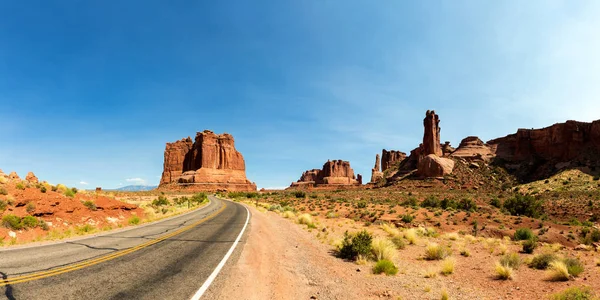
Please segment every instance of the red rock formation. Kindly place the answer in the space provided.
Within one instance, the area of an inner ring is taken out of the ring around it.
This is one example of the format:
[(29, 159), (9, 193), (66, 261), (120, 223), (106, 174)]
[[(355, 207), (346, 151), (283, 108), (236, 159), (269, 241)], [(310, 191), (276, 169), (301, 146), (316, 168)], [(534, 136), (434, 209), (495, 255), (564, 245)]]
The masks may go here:
[(462, 158), (469, 160), (488, 161), (494, 157), (492, 151), (489, 146), (485, 144), (478, 137), (472, 136), (463, 139), (460, 144), (458, 148), (450, 155), (451, 157)]
[(396, 164), (402, 161), (406, 158), (406, 153), (399, 151), (392, 150), (388, 151), (385, 149), (382, 150), (382, 173)]
[(593, 170), (600, 168), (600, 119), (590, 123), (574, 121), (568, 121), (564, 123), (560, 123), (541, 129), (519, 129), (516, 134), (512, 134), (502, 138), (498, 138), (487, 142), (492, 152), (496, 157), (496, 161), (501, 164), (523, 181), (535, 180), (547, 177), (562, 168), (577, 167), (588, 167)]
[(439, 118), (434, 111), (427, 110), (425, 118), (423, 122), (424, 126), (424, 133), (423, 142), (420, 146), (418, 153), (417, 174), (422, 177), (441, 177), (452, 172), (454, 165), (454, 161), (446, 158), (442, 158), (443, 154), (442, 148), (440, 142), (440, 135)]
[(441, 145), (442, 150), (444, 158), (450, 155), (451, 153), (455, 151), (455, 150), (456, 149), (451, 146), (449, 141), (446, 141), (445, 144)]
[(31, 183), (38, 183), (39, 181), (37, 177), (35, 176), (33, 172), (28, 172), (28, 174), (26, 176), (26, 181), (30, 182)]
[(374, 168), (372, 170), (372, 174), (370, 183), (375, 183), (382, 179), (383, 177), (383, 172), (380, 171), (380, 158), (379, 154), (377, 154)]
[(9, 175), (9, 179), (14, 180), (21, 180), (17, 173), (14, 171), (12, 171)]
[(423, 155), (434, 154), (441, 157), (443, 154), (441, 147), (440, 140), (440, 133), (441, 129), (439, 126), (440, 121), (438, 115), (433, 111), (426, 111), (426, 116), (423, 122), (425, 131), (424, 132), (422, 153)]
[(362, 185), (362, 177), (359, 173), (356, 177), (348, 161), (336, 160), (328, 160), (323, 166), (322, 170), (316, 169), (305, 171), (297, 182), (292, 183), (290, 187), (294, 188), (301, 187), (318, 187), (337, 186)]
[(425, 177), (442, 177), (452, 173), (455, 164), (453, 160), (445, 158), (440, 157), (433, 154), (430, 154), (423, 157), (419, 160), (418, 167), (418, 172), (420, 176)]
[(194, 143), (189, 137), (173, 143), (167, 143), (164, 156), (164, 167), (160, 187), (171, 188), (184, 186), (196, 190), (256, 191), (256, 185), (245, 178), (245, 163), (241, 154), (235, 149), (233, 137), (227, 133), (218, 135), (210, 131), (197, 132)]

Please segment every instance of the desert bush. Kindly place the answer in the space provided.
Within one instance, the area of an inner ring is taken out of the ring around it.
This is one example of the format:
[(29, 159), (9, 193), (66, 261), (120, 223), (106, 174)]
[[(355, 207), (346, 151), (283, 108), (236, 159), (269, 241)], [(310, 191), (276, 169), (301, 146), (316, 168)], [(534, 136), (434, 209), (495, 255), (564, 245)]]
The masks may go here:
[(158, 207), (159, 206), (165, 206), (170, 205), (170, 203), (168, 199), (165, 196), (161, 195), (158, 198), (152, 201), (152, 206)]
[(341, 248), (339, 250), (339, 257), (344, 259), (355, 260), (357, 259), (359, 255), (365, 257), (371, 252), (372, 242), (372, 235), (365, 230), (355, 234), (350, 234), (346, 231), (344, 234), (344, 238), (342, 242)]
[(446, 209), (450, 208), (452, 209), (456, 209), (458, 204), (452, 199), (444, 198), (444, 199), (440, 201), (440, 206), (442, 209)]
[(0, 212), (2, 212), (6, 209), (7, 205), (7, 202), (3, 200), (0, 199)]
[(441, 300), (449, 300), (449, 296), (447, 290), (445, 289), (443, 289), (441, 293)]
[(535, 269), (544, 270), (548, 268), (551, 262), (557, 260), (557, 259), (556, 255), (549, 253), (545, 253), (541, 254), (535, 255), (529, 264), (529, 267)]
[(535, 248), (537, 248), (537, 238), (534, 237), (534, 238), (522, 241), (522, 249), (524, 253), (530, 254), (534, 252)]
[(26, 216), (21, 219), (22, 227), (25, 228), (33, 228), (37, 226), (38, 226), (39, 222), (38, 219), (32, 216), (28, 215), (29, 216)]
[(477, 206), (475, 202), (471, 199), (467, 198), (463, 198), (463, 199), (459, 201), (457, 205), (457, 209), (472, 212), (477, 210)]
[(385, 260), (394, 261), (397, 257), (397, 253), (395, 245), (389, 240), (385, 238), (376, 238), (372, 240), (371, 251), (376, 261)]
[(433, 208), (440, 207), (440, 200), (435, 197), (436, 196), (431, 195), (421, 202), (420, 206), (423, 207), (428, 207)]
[(513, 279), (514, 277), (514, 271), (511, 267), (503, 265), (499, 262), (496, 262), (495, 267), (495, 271), (498, 279), (504, 280)]
[(97, 208), (94, 202), (90, 200), (85, 200), (87, 201), (82, 201), (82, 204), (89, 209), (93, 211), (97, 210)]
[(407, 214), (402, 215), (402, 219), (401, 217), (402, 222), (407, 223), (407, 224), (412, 222), (413, 221), (415, 217), (413, 215)]
[(514, 269), (518, 269), (520, 267), (521, 263), (521, 259), (518, 254), (514, 253), (508, 253), (510, 254), (506, 254), (500, 259), (500, 263), (504, 266), (508, 266)]
[(139, 217), (137, 216), (133, 216), (128, 219), (128, 224), (131, 225), (138, 225), (140, 222), (141, 221)]
[(47, 188), (45, 186), (41, 186), (40, 189), (40, 190), (42, 193), (46, 193), (47, 192)]
[(284, 211), (282, 215), (285, 218), (294, 218), (295, 216), (294, 212), (290, 211)]
[(552, 300), (592, 300), (596, 299), (594, 291), (590, 287), (586, 286), (582, 286), (580, 287), (570, 287), (563, 291), (553, 294), (551, 297)]
[(398, 269), (394, 264), (393, 262), (389, 260), (384, 259), (378, 261), (373, 268), (373, 273), (375, 274), (379, 274), (384, 273), (387, 275), (393, 275), (397, 274), (398, 270)]
[(569, 273), (568, 269), (566, 265), (563, 261), (557, 260), (550, 262), (548, 269), (548, 280), (555, 281), (565, 281), (569, 280)]
[(191, 202), (197, 204), (201, 204), (209, 200), (206, 193), (195, 193), (190, 199)]
[(277, 204), (274, 204), (270, 206), (268, 210), (271, 211), (283, 211), (282, 207), (281, 206)]
[(490, 201), (490, 205), (491, 205), (497, 208), (502, 208), (503, 206), (503, 204), (501, 200), (497, 197), (493, 197)]
[(26, 211), (31, 214), (32, 213), (34, 212), (36, 207), (34, 203), (32, 202), (28, 202), (26, 206)]
[(418, 206), (418, 201), (415, 197), (411, 196), (406, 200), (401, 203), (402, 206)]
[(309, 225), (313, 224), (312, 216), (309, 214), (305, 214), (307, 213), (300, 215), (298, 218), (298, 223), (301, 224), (305, 225)]
[(577, 277), (584, 271), (584, 266), (582, 262), (576, 258), (565, 258), (561, 261), (563, 261), (567, 268), (570, 275)]
[(427, 260), (439, 260), (443, 259), (447, 257), (451, 254), (449, 250), (449, 249), (436, 243), (429, 243), (426, 248), (425, 254), (424, 258)]
[(40, 219), (39, 221), (39, 225), (38, 226), (42, 229), (46, 231), (50, 230), (48, 225), (45, 221)]
[(0, 188), (0, 195), (8, 195), (8, 192), (5, 188), (1, 187)]
[(448, 257), (444, 259), (441, 264), (441, 274), (445, 275), (446, 276), (451, 274), (454, 273), (455, 266), (456, 262), (456, 259), (452, 257)]
[(86, 233), (90, 233), (94, 231), (95, 231), (96, 228), (93, 226), (89, 224), (84, 224), (86, 225), (76, 227), (75, 229), (76, 233), (77, 234), (81, 235)]
[(20, 183), (17, 183), (15, 187), (20, 190), (25, 190), (26, 187), (25, 186), (22, 182), (18, 182)]
[(23, 225), (22, 227), (21, 219), (17, 216), (10, 214), (3, 216), (2, 221), (3, 226), (10, 229), (17, 230), (22, 229)]
[(527, 228), (520, 228), (515, 231), (514, 238), (515, 241), (528, 240), (534, 238), (534, 234), (531, 229)]
[(530, 195), (522, 195), (518, 194), (513, 197), (508, 199), (504, 203), (504, 207), (511, 215), (520, 216), (526, 216), (534, 218), (538, 218), (543, 214), (543, 210), (542, 206), (543, 202), (541, 199), (537, 199)]
[(67, 189), (64, 191), (64, 195), (68, 197), (73, 198), (75, 196), (75, 192), (71, 189)]
[(406, 247), (406, 243), (404, 241), (403, 237), (399, 235), (396, 235), (391, 238), (392, 243), (396, 246), (397, 249), (403, 249)]
[(303, 191), (294, 191), (293, 194), (296, 198), (304, 198), (306, 197), (306, 193)]

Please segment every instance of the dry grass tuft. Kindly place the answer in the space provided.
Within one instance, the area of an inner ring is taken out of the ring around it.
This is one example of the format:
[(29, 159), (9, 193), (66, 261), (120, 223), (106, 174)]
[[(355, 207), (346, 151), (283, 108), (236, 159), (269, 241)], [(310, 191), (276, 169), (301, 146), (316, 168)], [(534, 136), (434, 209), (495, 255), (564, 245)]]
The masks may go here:
[(419, 240), (418, 235), (416, 229), (412, 228), (410, 228), (404, 232), (404, 237), (409, 243), (410, 244), (414, 245), (415, 243), (416, 245)]
[(303, 214), (298, 217), (298, 223), (301, 224), (305, 225), (309, 225), (309, 226), (313, 224), (312, 216), (309, 214)]
[(449, 300), (449, 296), (447, 290), (445, 289), (443, 289), (441, 293), (441, 300)]
[(567, 266), (564, 262), (559, 260), (555, 260), (555, 261), (550, 262), (549, 267), (547, 272), (548, 278), (548, 280), (553, 281), (565, 281), (569, 280), (570, 277), (569, 272)]
[(427, 260), (440, 260), (445, 258), (449, 256), (450, 254), (450, 250), (436, 243), (431, 243), (427, 245), (424, 258)]
[(431, 268), (424, 271), (423, 276), (426, 278), (436, 278), (438, 273), (435, 269), (434, 269)]
[(456, 259), (452, 257), (448, 257), (442, 261), (441, 266), (441, 274), (447, 276), (453, 273), (454, 273), (456, 261)]
[(454, 232), (451, 233), (447, 233), (444, 237), (450, 240), (454, 241), (458, 240), (459, 236), (458, 233)]
[(381, 229), (385, 231), (388, 235), (392, 236), (396, 236), (400, 234), (400, 232), (396, 227), (394, 224), (388, 223), (384, 223), (380, 225)]
[(495, 271), (498, 279), (504, 280), (513, 279), (514, 277), (514, 270), (509, 266), (504, 265), (500, 264), (502, 263), (496, 262), (495, 267)]
[(295, 217), (295, 216), (294, 212), (290, 211), (284, 211), (282, 214), (283, 217), (286, 218), (290, 218), (290, 219)]
[(375, 238), (372, 242), (371, 246), (371, 250), (373, 255), (377, 261), (386, 260), (393, 261), (397, 258), (397, 254), (396, 247), (391, 241), (385, 238)]

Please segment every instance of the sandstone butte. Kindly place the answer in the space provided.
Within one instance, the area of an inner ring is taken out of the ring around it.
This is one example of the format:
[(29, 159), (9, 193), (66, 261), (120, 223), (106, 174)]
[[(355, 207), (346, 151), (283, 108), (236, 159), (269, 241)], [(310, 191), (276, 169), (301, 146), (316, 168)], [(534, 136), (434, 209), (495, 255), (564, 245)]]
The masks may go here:
[(160, 182), (159, 189), (186, 189), (198, 191), (256, 191), (256, 184), (246, 179), (245, 162), (242, 154), (235, 149), (233, 136), (227, 133), (216, 134), (208, 130), (197, 132), (194, 142), (190, 137), (171, 143), (166, 144), (162, 177)]
[[(585, 172), (594, 172), (600, 169), (600, 120), (590, 122), (568, 121), (564, 123), (558, 123), (548, 127), (539, 129), (520, 129), (514, 134), (491, 140), (485, 143), (476, 136), (471, 136), (464, 138), (455, 150), (448, 142), (440, 144), (440, 137), (439, 116), (433, 111), (427, 111), (423, 122), (424, 128), (423, 142), (416, 149), (412, 150), (409, 156), (401, 155), (388, 164), (385, 149), (382, 153), (382, 171), (379, 171), (379, 155), (376, 156), (376, 164), (372, 171), (371, 183), (375, 183), (383, 174), (386, 169), (399, 162), (398, 172), (408, 173), (414, 170), (421, 177), (442, 177), (452, 172), (454, 160), (477, 161), (499, 165), (524, 182), (545, 178), (561, 170), (569, 168), (578, 168)], [(388, 172), (388, 177), (396, 173)]]
[(322, 169), (314, 169), (305, 171), (297, 182), (292, 183), (290, 187), (291, 189), (302, 188), (308, 189), (317, 188), (324, 188), (322, 189), (332, 188), (358, 186), (362, 186), (362, 176), (359, 174), (355, 175), (348, 161), (338, 160), (329, 160), (324, 164)]

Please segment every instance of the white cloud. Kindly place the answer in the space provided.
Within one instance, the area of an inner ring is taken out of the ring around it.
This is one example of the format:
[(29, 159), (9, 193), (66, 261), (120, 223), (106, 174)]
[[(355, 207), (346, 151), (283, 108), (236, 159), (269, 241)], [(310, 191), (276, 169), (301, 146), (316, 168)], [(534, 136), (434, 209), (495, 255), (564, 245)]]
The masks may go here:
[(146, 181), (144, 179), (140, 178), (127, 178), (126, 181), (129, 182), (137, 184), (145, 184)]
[(90, 184), (84, 181), (80, 181), (79, 184), (83, 185), (87, 185)]

